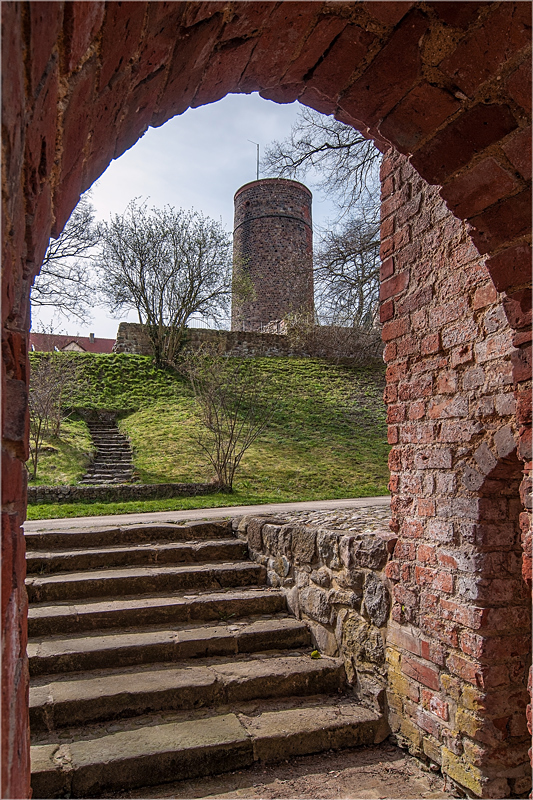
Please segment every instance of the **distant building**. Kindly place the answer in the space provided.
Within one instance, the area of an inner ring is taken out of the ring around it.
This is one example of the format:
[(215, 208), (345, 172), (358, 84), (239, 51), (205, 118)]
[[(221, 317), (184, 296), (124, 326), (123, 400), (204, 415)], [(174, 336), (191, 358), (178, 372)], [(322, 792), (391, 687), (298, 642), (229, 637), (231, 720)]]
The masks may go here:
[(115, 342), (115, 339), (96, 338), (94, 334), (90, 333), (88, 337), (31, 332), (30, 335), (29, 347), (30, 351), (47, 352), (59, 351), (66, 352), (112, 353)]

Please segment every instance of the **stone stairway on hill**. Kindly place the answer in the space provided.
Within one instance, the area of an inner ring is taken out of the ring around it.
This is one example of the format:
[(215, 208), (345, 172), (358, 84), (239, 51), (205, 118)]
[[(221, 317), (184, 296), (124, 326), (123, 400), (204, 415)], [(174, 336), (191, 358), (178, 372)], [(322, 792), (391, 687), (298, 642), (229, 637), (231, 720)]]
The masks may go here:
[(88, 421), (89, 430), (96, 448), (96, 454), (87, 471), (79, 482), (83, 484), (98, 485), (107, 484), (126, 483), (134, 480), (134, 471), (131, 446), (127, 437), (120, 432), (114, 418)]
[(32, 734), (32, 797), (101, 797), (103, 792), (114, 792), (241, 769), (254, 763), (382, 741), (389, 731), (382, 716), (358, 704), (346, 684), (342, 660), (326, 657), (311, 659), (313, 645), (306, 625), (289, 614), (282, 591), (265, 586), (265, 568), (248, 560), (247, 544), (233, 534), (230, 522), (151, 525), (98, 531), (26, 534), (29, 602), (30, 725)]

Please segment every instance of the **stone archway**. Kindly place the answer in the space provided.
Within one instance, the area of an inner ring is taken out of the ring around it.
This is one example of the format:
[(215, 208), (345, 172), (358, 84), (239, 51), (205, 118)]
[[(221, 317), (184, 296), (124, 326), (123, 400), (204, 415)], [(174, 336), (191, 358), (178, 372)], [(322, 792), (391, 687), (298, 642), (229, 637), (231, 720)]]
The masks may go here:
[[(518, 403), (516, 419), (520, 458), (530, 463), (530, 421), (528, 395), (530, 375), (529, 293), (530, 163), (527, 158), (530, 135), (530, 4), (525, 2), (399, 2), (317, 3), (9, 2), (3, 4), (3, 306), (3, 619), (4, 649), (3, 780), (5, 797), (29, 795), (24, 555), (21, 526), (25, 512), (24, 463), (27, 453), (27, 337), (29, 314), (29, 288), (41, 262), (51, 233), (58, 235), (80, 196), (116, 157), (133, 145), (149, 125), (159, 125), (187, 108), (216, 101), (229, 92), (254, 92), (277, 102), (301, 102), (360, 129), (384, 151), (391, 148), (410, 156), (411, 163), (428, 183), (442, 185), (441, 194), (457, 217), (471, 224), (471, 238), (481, 254), (488, 254), (487, 267), (514, 331), (511, 370)], [(406, 287), (407, 244), (395, 226), (395, 214), (411, 200), (386, 188), (388, 176), (384, 174), (385, 216), (382, 232), (383, 280), (383, 315), (391, 342), (398, 337), (400, 349), (423, 339), (396, 301)], [(406, 525), (398, 492), (392, 481), (397, 527)], [(399, 461), (391, 466), (400, 477), (408, 467)]]

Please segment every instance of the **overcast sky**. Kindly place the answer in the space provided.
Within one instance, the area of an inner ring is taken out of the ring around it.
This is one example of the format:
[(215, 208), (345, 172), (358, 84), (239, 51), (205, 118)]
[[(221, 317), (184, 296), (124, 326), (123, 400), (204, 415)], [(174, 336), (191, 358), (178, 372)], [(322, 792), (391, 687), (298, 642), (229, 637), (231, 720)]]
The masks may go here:
[[(158, 207), (168, 205), (196, 210), (221, 222), (231, 232), (233, 225), (233, 197), (239, 186), (256, 179), (256, 146), (247, 140), (259, 142), (262, 152), (267, 143), (287, 137), (301, 107), (297, 104), (279, 105), (255, 95), (231, 95), (216, 103), (188, 111), (156, 129), (149, 129), (142, 139), (110, 166), (91, 189), (91, 199), (99, 219), (108, 219), (110, 214), (123, 213), (130, 200), (136, 197), (149, 198), (149, 204)], [(61, 318), (56, 324), (57, 332), (84, 335), (94, 331), (96, 337), (115, 338), (118, 321), (110, 318), (104, 309), (95, 308), (92, 323), (85, 328), (78, 321)], [(313, 204), (314, 224), (322, 226), (334, 215), (332, 205), (314, 191)], [(40, 323), (48, 326), (52, 313), (34, 313), (32, 326), (35, 331)], [(136, 322), (136, 314), (130, 314), (128, 318)]]

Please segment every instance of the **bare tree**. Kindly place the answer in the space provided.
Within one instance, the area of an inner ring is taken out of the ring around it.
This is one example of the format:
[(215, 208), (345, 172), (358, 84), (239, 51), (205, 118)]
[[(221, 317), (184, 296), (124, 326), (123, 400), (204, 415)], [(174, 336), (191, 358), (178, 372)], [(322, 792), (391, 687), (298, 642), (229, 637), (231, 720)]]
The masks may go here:
[(317, 311), (322, 322), (343, 326), (358, 327), (364, 330), (370, 330), (375, 326), (378, 307), (380, 259), (379, 252), (380, 242), (378, 221), (361, 217), (350, 217), (340, 228), (326, 232), (315, 256), (315, 284), (317, 291)]
[(65, 317), (74, 317), (83, 322), (90, 320), (90, 309), (94, 306), (96, 278), (92, 266), (91, 256), (98, 239), (98, 232), (94, 217), (94, 209), (86, 194), (79, 202), (58, 238), (50, 240), (39, 274), (35, 279), (31, 293), (31, 302), (33, 307), (54, 307), (59, 315)]
[(372, 142), (351, 127), (309, 109), (304, 109), (293, 127), (289, 138), (283, 142), (274, 142), (267, 150), (263, 162), (264, 171), (281, 176), (298, 177), (310, 172), (318, 187), (335, 202), (339, 211), (339, 217), (334, 227), (322, 232), (316, 249), (314, 271), (316, 305), (320, 321), (339, 327), (355, 327), (365, 330), (372, 328), (376, 320), (379, 285), (379, 188), (378, 171), (381, 155)]
[(176, 210), (170, 206), (148, 209), (146, 204), (133, 199), (123, 215), (115, 215), (110, 222), (100, 226), (101, 247), (98, 260), (102, 273), (101, 293), (107, 305), (115, 312), (135, 308), (151, 342), (156, 362), (160, 365), (172, 364), (180, 347), (188, 320), (195, 313), (216, 320), (227, 311), (231, 290), (231, 243), (229, 237), (220, 224), (193, 211)]
[(48, 353), (32, 359), (30, 378), (29, 405), (30, 419), (30, 460), (32, 468), (31, 479), (36, 478), (39, 457), (45, 437), (59, 437), (62, 422), (68, 414), (68, 406), (82, 389), (80, 363), (73, 354), (61, 353)]
[(181, 357), (178, 368), (190, 381), (200, 412), (200, 417), (203, 428), (196, 438), (199, 447), (204, 451), (215, 471), (217, 485), (222, 491), (231, 492), (235, 475), (244, 454), (266, 428), (272, 418), (276, 405), (275, 401), (266, 397), (262, 387), (262, 381), (251, 361), (222, 356), (212, 349), (200, 348)]
[(266, 174), (290, 178), (304, 178), (309, 171), (315, 174), (317, 187), (334, 200), (341, 212), (352, 211), (361, 198), (368, 202), (378, 203), (378, 172), (381, 155), (372, 142), (351, 127), (308, 108), (304, 108), (293, 126), (289, 137), (282, 142), (273, 142), (266, 150), (262, 162), (262, 170)]

